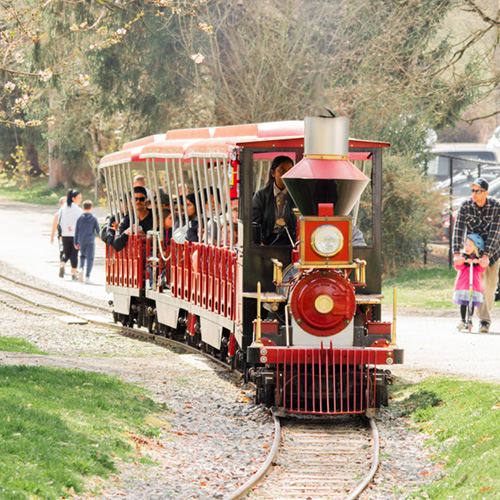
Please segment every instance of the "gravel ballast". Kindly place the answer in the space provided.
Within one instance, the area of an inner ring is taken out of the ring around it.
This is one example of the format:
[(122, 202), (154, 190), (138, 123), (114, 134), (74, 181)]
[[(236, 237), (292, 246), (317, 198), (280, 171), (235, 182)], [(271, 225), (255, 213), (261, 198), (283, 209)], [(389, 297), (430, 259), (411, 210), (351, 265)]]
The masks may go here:
[[(88, 483), (89, 490), (98, 494), (72, 495), (76, 499), (100, 498), (105, 500), (128, 499), (146, 500), (159, 499), (221, 499), (252, 476), (264, 461), (272, 444), (274, 429), (273, 419), (264, 407), (253, 404), (253, 394), (223, 370), (199, 355), (183, 353), (121, 336), (110, 328), (91, 325), (68, 325), (56, 317), (50, 320), (29, 314), (22, 314), (0, 302), (1, 335), (24, 338), (50, 355), (42, 356), (0, 353), (0, 363), (44, 365), (97, 371), (119, 377), (125, 381), (144, 387), (155, 401), (165, 404), (169, 409), (166, 418), (169, 424), (158, 438), (135, 442), (137, 458), (133, 463), (117, 463), (119, 473), (106, 480), (95, 478)], [(402, 499), (424, 482), (431, 480), (439, 473), (430, 460), (422, 435), (408, 428), (405, 421), (390, 410), (382, 410), (378, 423), (381, 439), (381, 464), (374, 483), (360, 498), (375, 500)], [(0, 274), (19, 276), (19, 272), (0, 262)], [(138, 460), (146, 455), (157, 465), (144, 465)], [(44, 283), (45, 288), (57, 290), (57, 286)]]

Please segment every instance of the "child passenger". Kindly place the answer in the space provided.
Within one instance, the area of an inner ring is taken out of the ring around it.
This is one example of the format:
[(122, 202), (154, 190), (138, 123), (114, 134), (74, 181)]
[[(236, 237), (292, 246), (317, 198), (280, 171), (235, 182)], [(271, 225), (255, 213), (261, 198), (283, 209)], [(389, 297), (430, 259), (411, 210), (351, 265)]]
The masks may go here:
[(473, 265), (472, 278), (472, 300), (473, 304), (471, 314), (472, 315), (474, 311), (474, 307), (480, 307), (484, 300), (482, 281), (482, 274), (486, 269), (479, 264), (480, 253), (484, 247), (484, 242), (481, 236), (477, 234), (468, 234), (465, 243), (464, 254), (465, 262), (459, 266), (455, 266), (458, 272), (455, 284), (455, 289), (452, 302), (457, 305), (460, 305), (461, 321), (458, 326), (459, 331), (466, 327), (466, 314), (469, 303), (470, 273), (470, 266)]
[(80, 266), (79, 281), (83, 281), (85, 264), (86, 264), (86, 274), (85, 281), (87, 284), (91, 284), (90, 276), (93, 267), (95, 252), (95, 235), (99, 236), (100, 228), (97, 218), (92, 213), (92, 203), (89, 199), (83, 202), (83, 214), (77, 219), (74, 240), (75, 247), (80, 253)]

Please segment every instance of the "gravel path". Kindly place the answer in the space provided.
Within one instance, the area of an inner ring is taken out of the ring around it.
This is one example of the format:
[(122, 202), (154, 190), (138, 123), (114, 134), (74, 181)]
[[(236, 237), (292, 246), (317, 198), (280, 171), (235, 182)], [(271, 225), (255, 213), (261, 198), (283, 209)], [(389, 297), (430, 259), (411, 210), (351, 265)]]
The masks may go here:
[[(252, 404), (252, 393), (234, 381), (233, 377), (199, 355), (185, 354), (120, 336), (109, 328), (90, 325), (69, 325), (57, 319), (49, 321), (27, 314), (22, 314), (0, 303), (1, 334), (23, 338), (50, 354), (43, 356), (0, 353), (0, 363), (46, 365), (97, 371), (120, 377), (127, 382), (145, 387), (156, 401), (166, 404), (171, 411), (166, 416), (170, 424), (157, 439), (136, 441), (137, 457), (149, 456), (157, 465), (142, 465), (138, 461), (117, 464), (119, 473), (106, 481), (96, 478), (89, 482), (89, 490), (100, 493), (72, 497), (79, 500), (97, 498), (104, 500), (203, 499), (220, 499), (252, 475), (265, 459), (272, 442), (274, 428), (272, 419), (263, 407)], [(373, 486), (360, 497), (366, 500), (388, 500), (405, 498), (421, 484), (434, 478), (439, 472), (431, 462), (428, 449), (423, 446), (424, 436), (408, 428), (405, 421), (391, 409), (383, 409), (379, 419), (382, 463)], [(19, 272), (0, 262), (0, 273), (20, 278)], [(56, 288), (46, 283), (47, 288)]]

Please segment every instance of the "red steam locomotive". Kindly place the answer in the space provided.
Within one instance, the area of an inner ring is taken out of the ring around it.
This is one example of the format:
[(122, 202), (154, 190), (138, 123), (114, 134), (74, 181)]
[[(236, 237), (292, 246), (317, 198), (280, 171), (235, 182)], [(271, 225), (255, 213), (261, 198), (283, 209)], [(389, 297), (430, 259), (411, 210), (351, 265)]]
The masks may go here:
[[(381, 321), (381, 220), (382, 152), (388, 143), (348, 139), (348, 119), (322, 116), (292, 121), (170, 131), (126, 144), (122, 150), (102, 158), (100, 167), (105, 179), (109, 208), (118, 223), (128, 216), (131, 230), (125, 248), (119, 251), (108, 244), (106, 252), (106, 287), (114, 296), (114, 319), (127, 325), (147, 326), (156, 335), (180, 339), (230, 364), (256, 384), (256, 401), (277, 408), (284, 414), (331, 414), (370, 413), (387, 402), (387, 387), (392, 377), (386, 366), (403, 362), (403, 351), (395, 345), (391, 323)], [(259, 224), (252, 217), (252, 202), (256, 192), (263, 187), (271, 164), (277, 156), (287, 156), (294, 167), (281, 177), (295, 205), (296, 230), (283, 245), (262, 244)], [(144, 233), (134, 198), (134, 178), (142, 172), (149, 190), (152, 229)], [(361, 210), (363, 238), (355, 223)]]

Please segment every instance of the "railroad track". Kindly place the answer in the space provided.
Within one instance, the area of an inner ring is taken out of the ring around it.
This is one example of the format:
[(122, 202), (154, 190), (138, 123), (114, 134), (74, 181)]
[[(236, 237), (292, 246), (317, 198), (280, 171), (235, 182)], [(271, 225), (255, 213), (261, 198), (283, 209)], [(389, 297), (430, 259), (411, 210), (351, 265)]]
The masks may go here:
[(379, 464), (379, 442), (378, 433), (374, 420), (349, 416), (329, 419), (301, 421), (293, 420), (285, 420), (281, 428), (277, 426), (278, 445), (275, 443), (266, 462), (261, 469), (250, 481), (224, 500), (235, 500), (243, 497), (250, 491), (252, 500), (280, 500), (297, 499), (309, 500), (356, 499), (371, 482)]
[[(65, 314), (83, 319), (87, 316), (89, 321), (98, 318), (102, 322), (108, 322), (105, 315), (111, 317), (112, 311), (111, 307), (104, 307), (96, 305), (87, 304), (80, 299), (74, 299), (65, 295), (18, 281), (0, 274), (0, 292), (1, 296), (0, 301), (9, 307), (14, 308), (23, 312), (43, 316), (52, 315), (55, 313)], [(61, 306), (62, 302), (66, 306)]]
[[(199, 354), (199, 350), (184, 343), (148, 332), (147, 329), (127, 327), (113, 322), (111, 306), (105, 307), (93, 304), (89, 304), (79, 299), (72, 298), (65, 295), (19, 281), (0, 274), (0, 303), (23, 313), (52, 318), (57, 314), (57, 318), (69, 324), (82, 323), (89, 323), (114, 329), (126, 336), (149, 342), (155, 342), (160, 345), (180, 348), (184, 351)], [(207, 353), (203, 354), (221, 367), (229, 369), (227, 364)]]
[[(302, 499), (307, 500), (356, 499), (370, 482), (378, 466), (378, 434), (374, 422), (370, 419), (368, 427), (361, 417), (338, 417), (334, 419), (309, 421), (295, 420), (285, 420), (282, 426), (279, 417), (275, 416), (275, 439), (267, 458), (259, 471), (246, 483), (237, 490), (226, 496), (223, 500), (234, 500), (245, 497), (252, 490), (252, 498), (266, 500)], [(119, 330), (122, 334), (142, 340), (155, 342), (162, 345), (179, 347), (187, 351), (199, 353), (199, 351), (183, 343), (150, 333), (145, 329), (131, 328), (112, 323), (112, 308), (86, 304), (80, 300), (31, 285), (0, 275), (0, 303), (26, 314), (53, 317), (55, 313), (60, 319), (69, 323), (86, 322)], [(211, 360), (227, 368), (226, 364), (208, 355)]]

